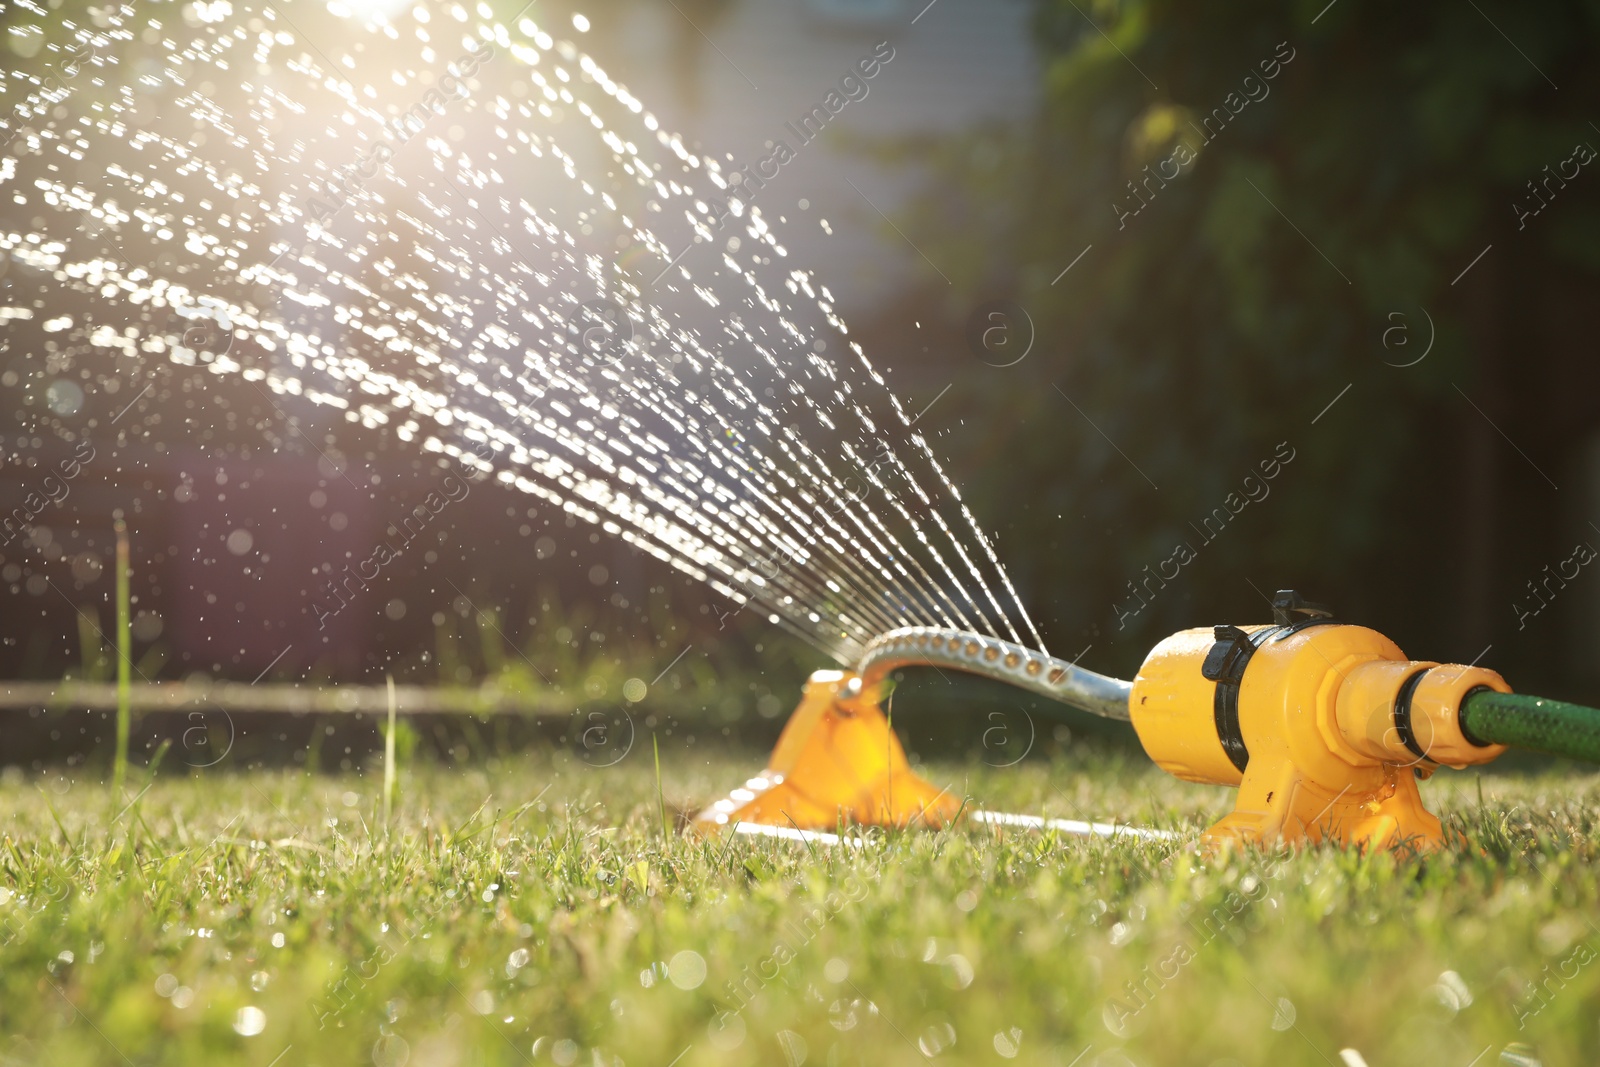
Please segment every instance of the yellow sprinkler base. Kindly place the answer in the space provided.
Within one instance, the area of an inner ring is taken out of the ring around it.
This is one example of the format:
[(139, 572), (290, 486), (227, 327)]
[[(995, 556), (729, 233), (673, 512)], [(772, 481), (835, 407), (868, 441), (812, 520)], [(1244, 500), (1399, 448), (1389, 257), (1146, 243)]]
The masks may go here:
[(782, 732), (764, 771), (697, 815), (695, 829), (706, 832), (741, 823), (787, 827), (799, 830), (833, 830), (841, 824), (942, 827), (960, 811), (959, 799), (915, 774), (876, 700), (876, 691), (868, 691), (856, 674), (833, 670), (814, 672), (805, 686), (801, 702)]
[(1134, 682), (1130, 700), (1131, 720), (1146, 751), (1163, 769), (1184, 780), (1238, 787), (1235, 810), (1203, 835), (1205, 845), (1291, 845), (1327, 841), (1372, 850), (1428, 851), (1446, 843), (1440, 821), (1424, 807), (1416, 783), (1443, 765), (1459, 768), (1490, 761), (1505, 747), (1476, 742), (1463, 733), (1459, 713), (1463, 700), (1478, 689), (1509, 690), (1501, 676), (1483, 668), (1409, 660), (1391, 640), (1365, 627), (1338, 623), (1326, 611), (1285, 589), (1274, 603), (1274, 625), (1191, 629), (1171, 636), (1152, 649)]

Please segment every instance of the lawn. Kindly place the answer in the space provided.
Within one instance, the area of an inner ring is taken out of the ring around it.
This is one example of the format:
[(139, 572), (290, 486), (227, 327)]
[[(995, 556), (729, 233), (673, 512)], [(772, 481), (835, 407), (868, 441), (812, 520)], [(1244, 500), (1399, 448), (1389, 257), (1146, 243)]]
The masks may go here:
[(381, 772), (309, 775), (284, 770), (172, 772), (130, 779), (131, 806), (113, 805), (96, 772), (1, 778), (0, 1056), (26, 1064), (629, 1064), (906, 1064), (925, 1061), (1078, 1064), (1590, 1065), (1600, 1060), (1596, 818), (1600, 778), (1549, 771), (1519, 777), (1444, 773), (1423, 786), (1426, 798), (1469, 843), (1423, 862), (1326, 850), (1206, 858), (1195, 851), (1195, 830), (1226, 810), (1225, 790), (1187, 785), (1106, 746), (1080, 744), (1053, 758), (1002, 769), (944, 762), (923, 768), (991, 810), (1122, 818), (1183, 830), (1177, 842), (1096, 841), (964, 826), (942, 833), (876, 834), (860, 849), (661, 832), (676, 808), (710, 801), (760, 767), (760, 753), (664, 749), (660, 795), (648, 749), (604, 770), (551, 753), (405, 768), (388, 828), (383, 827)]

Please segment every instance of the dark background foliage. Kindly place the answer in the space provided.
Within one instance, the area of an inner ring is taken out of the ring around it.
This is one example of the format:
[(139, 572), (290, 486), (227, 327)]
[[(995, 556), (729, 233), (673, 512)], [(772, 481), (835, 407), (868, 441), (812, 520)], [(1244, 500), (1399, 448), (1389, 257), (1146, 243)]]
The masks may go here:
[[(961, 428), (949, 449), (1024, 591), (1065, 653), (1092, 643), (1089, 663), (1127, 675), (1152, 642), (1178, 627), (1264, 620), (1273, 589), (1291, 586), (1393, 636), (1414, 656), (1468, 662), (1492, 644), (1489, 662), (1525, 686), (1579, 694), (1592, 687), (1597, 647), (1593, 578), (1583, 575), (1519, 630), (1519, 611), (1539, 605), (1525, 584), (1569, 557), (1578, 541), (1600, 544), (1592, 520), (1597, 398), (1590, 308), (1600, 252), (1600, 184), (1586, 167), (1521, 227), (1513, 205), (1538, 206), (1528, 187), (1585, 142), (1595, 146), (1593, 45), (1599, 8), (1582, 2), (1482, 11), (1467, 3), (1398, 9), (1352, 3), (1199, 5), (1161, 2), (1083, 5), (1041, 3), (1036, 32), (1044, 56), (1045, 104), (1023, 130), (985, 129), (956, 144), (898, 144), (892, 152), (933, 157), (946, 180), (928, 185), (914, 239), (938, 261), (961, 265), (953, 299), (942, 286), (894, 320), (939, 311), (949, 332), (979, 297), (1009, 297), (1031, 315), (1038, 339), (1026, 361), (1002, 370), (952, 363)], [(1297, 458), (1211, 542), (1195, 530), (1283, 441)], [(1199, 156), (1122, 223), (1114, 206), (1138, 207), (1129, 185), (1182, 141)], [(1141, 611), (1129, 590), (1185, 541), (1198, 556)], [(1217, 107), (1237, 108), (1251, 74), (1256, 96), (1204, 143), (1195, 127)], [(1293, 52), (1272, 80), (1261, 79), (1261, 61)]]

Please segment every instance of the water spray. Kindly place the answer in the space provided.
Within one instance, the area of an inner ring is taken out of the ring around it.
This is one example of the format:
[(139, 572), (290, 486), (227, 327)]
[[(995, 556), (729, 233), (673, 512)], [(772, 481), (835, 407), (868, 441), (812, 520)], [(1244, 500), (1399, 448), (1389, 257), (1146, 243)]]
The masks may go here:
[[(586, 522), (856, 668), (814, 675), (765, 772), (707, 811), (704, 825), (942, 824), (971, 813), (913, 773), (881, 707), (891, 670), (920, 663), (978, 673), (1133, 726), (1149, 755), (1178, 777), (1239, 788), (1237, 810), (1207, 833), (1210, 841), (1337, 840), (1382, 847), (1444, 840), (1415, 785), (1437, 767), (1487, 762), (1509, 745), (1600, 758), (1600, 713), (1514, 695), (1493, 671), (1410, 661), (1386, 638), (1283, 595), (1270, 625), (1185, 631), (1159, 644), (1130, 684), (1029, 649), (1043, 644), (996, 552), (924, 433), (840, 315), (836, 297), (812, 272), (796, 267), (761, 204), (727, 203), (731, 176), (714, 157), (696, 153), (593, 57), (521, 15), (505, 26), (482, 4), (464, 22), (481, 86), (452, 103), (466, 146), (409, 171), (375, 147), (394, 139), (393, 114), (420, 118), (446, 101), (420, 73), (436, 61), (427, 30), (353, 13), (266, 33), (254, 62), (275, 80), (270, 100), (236, 77), (229, 60), (254, 14), (222, 12), (187, 29), (163, 73), (100, 79), (94, 107), (66, 108), (65, 83), (28, 82), (0, 122), (28, 148), (6, 157), (14, 214), (30, 223), (9, 242), (39, 322), (7, 324), (23, 349), (119, 350), (157, 377), (110, 422), (161, 451), (174, 424), (140, 398), (183, 375), (235, 379), (216, 407), (242, 402), (288, 422), (314, 404), (395, 438), (431, 460), (459, 464), (529, 496), (528, 519)], [(329, 68), (317, 36), (336, 33), (381, 57), (402, 96), (367, 100)], [(99, 31), (80, 27), (51, 47), (95, 53), (95, 69), (126, 67), (110, 43), (135, 12), (123, 5)], [(194, 156), (196, 123), (233, 147), (211, 165)], [(70, 178), (54, 162), (65, 145), (104, 181)], [(526, 82), (578, 109), (589, 121), (563, 122)], [(141, 161), (158, 159), (174, 185), (149, 180)], [(335, 210), (322, 199), (334, 188), (360, 210)], [(132, 704), (123, 668), (121, 741)], [(161, 219), (181, 219), (185, 238), (172, 241)], [(740, 247), (703, 239), (736, 228)], [(330, 321), (352, 342), (330, 344)]]
[[(886, 633), (867, 644), (854, 672), (820, 671), (812, 676), (764, 771), (700, 814), (699, 827), (784, 826), (794, 831), (835, 829), (841, 824), (938, 827), (962, 816), (962, 801), (914, 774), (879, 705), (890, 673), (906, 665), (950, 668), (1001, 681), (1103, 717), (1131, 722), (1146, 753), (1163, 769), (1186, 781), (1236, 787), (1235, 810), (1201, 835), (1206, 846), (1335, 843), (1370, 849), (1432, 850), (1447, 843), (1446, 831), (1423, 805), (1417, 785), (1443, 765), (1457, 769), (1490, 762), (1511, 747), (1600, 763), (1600, 710), (1514, 693), (1500, 675), (1487, 668), (1411, 660), (1389, 639), (1366, 627), (1336, 621), (1329, 610), (1285, 589), (1274, 598), (1272, 624), (1185, 629), (1154, 646), (1132, 682), (1110, 678), (1014, 643), (946, 627), (909, 627)], [(1030, 817), (979, 813), (978, 822), (1023, 826)], [(1105, 832), (1136, 832), (1107, 823)]]

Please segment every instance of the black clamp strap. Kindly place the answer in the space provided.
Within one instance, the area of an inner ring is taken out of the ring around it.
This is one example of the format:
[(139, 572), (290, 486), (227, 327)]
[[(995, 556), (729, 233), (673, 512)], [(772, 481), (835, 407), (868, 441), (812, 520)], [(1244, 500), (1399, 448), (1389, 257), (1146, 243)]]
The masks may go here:
[(1427, 755), (1418, 742), (1413, 731), (1412, 718), (1412, 703), (1414, 694), (1424, 677), (1433, 668), (1424, 668), (1409, 676), (1403, 681), (1396, 695), (1393, 711), (1393, 721), (1397, 736), (1408, 750), (1420, 759), (1428, 759)]
[(1215, 627), (1214, 634), (1216, 640), (1202, 665), (1202, 676), (1216, 683), (1214, 694), (1214, 718), (1219, 741), (1232, 764), (1242, 773), (1247, 767), (1249, 755), (1240, 727), (1238, 704), (1240, 688), (1246, 666), (1260, 644), (1280, 630), (1278, 626), (1266, 627), (1251, 634), (1236, 626), (1223, 624)]
[(1219, 625), (1214, 628), (1215, 641), (1200, 669), (1204, 677), (1215, 682), (1214, 699), (1214, 717), (1218, 738), (1231, 763), (1243, 774), (1248, 764), (1249, 754), (1240, 726), (1238, 702), (1244, 671), (1255, 651), (1269, 640), (1285, 638), (1306, 628), (1335, 622), (1330, 611), (1324, 606), (1303, 600), (1294, 590), (1279, 590), (1273, 601), (1274, 625), (1263, 628), (1251, 634), (1234, 625)]

